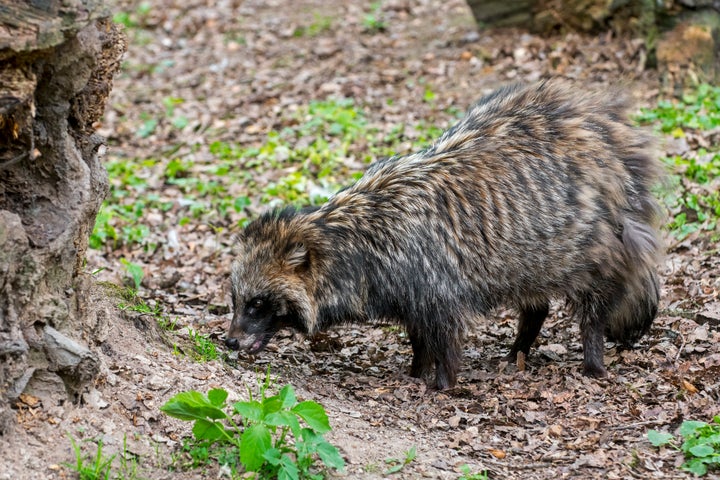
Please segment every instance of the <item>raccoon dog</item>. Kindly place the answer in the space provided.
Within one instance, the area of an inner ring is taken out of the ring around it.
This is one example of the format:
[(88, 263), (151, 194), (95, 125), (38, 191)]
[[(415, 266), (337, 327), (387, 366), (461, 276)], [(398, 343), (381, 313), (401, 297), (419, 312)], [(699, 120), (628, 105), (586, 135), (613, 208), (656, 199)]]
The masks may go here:
[(288, 208), (270, 212), (249, 224), (240, 236), (230, 278), (234, 316), (225, 342), (229, 348), (260, 352), (279, 329), (287, 326), (308, 334), (350, 322), (389, 321), (401, 324), (407, 331), (413, 350), (411, 375), (420, 377), (435, 369), (435, 386), (440, 389), (455, 386), (465, 333), (475, 318), (501, 305), (514, 307), (519, 313), (518, 333), (509, 353), (528, 352), (546, 318), (551, 298), (565, 298), (579, 323), (584, 352), (583, 373), (595, 377), (607, 376), (603, 361), (604, 337), (629, 346), (648, 330), (657, 312), (659, 288), (656, 266), (661, 248), (657, 230), (661, 210), (649, 191), (661, 171), (647, 135), (631, 125), (627, 118), (628, 101), (620, 94), (583, 92), (557, 80), (526, 86), (508, 86), (486, 96), (469, 109), (466, 116), (428, 148), (417, 153), (385, 159), (371, 165), (361, 180), (336, 194), (323, 207), (299, 210)]

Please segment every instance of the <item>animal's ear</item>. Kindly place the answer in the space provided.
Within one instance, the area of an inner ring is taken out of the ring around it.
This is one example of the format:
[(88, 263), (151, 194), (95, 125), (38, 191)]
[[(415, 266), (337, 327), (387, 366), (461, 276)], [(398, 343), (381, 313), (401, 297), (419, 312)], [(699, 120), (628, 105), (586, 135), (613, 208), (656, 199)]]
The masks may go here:
[(239, 257), (244, 254), (246, 242), (246, 237), (242, 232), (238, 234), (237, 233), (230, 235), (230, 241), (231, 251), (234, 257)]
[(289, 267), (296, 270), (307, 270), (310, 266), (310, 253), (305, 242), (300, 241), (295, 242), (291, 242), (288, 246), (285, 253), (285, 264)]

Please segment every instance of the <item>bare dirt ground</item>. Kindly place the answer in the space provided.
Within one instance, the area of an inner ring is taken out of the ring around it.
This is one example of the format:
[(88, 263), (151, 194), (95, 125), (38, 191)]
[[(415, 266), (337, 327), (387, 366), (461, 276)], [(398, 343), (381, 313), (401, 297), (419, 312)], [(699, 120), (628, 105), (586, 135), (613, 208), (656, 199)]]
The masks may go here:
[[(269, 364), (280, 384), (293, 383), (300, 397), (324, 404), (334, 430), (328, 435), (347, 461), (346, 478), (383, 478), (386, 457), (400, 458), (414, 445), (418, 456), (393, 478), (458, 478), (461, 464), (498, 479), (603, 478), (683, 478), (678, 452), (653, 448), (644, 436), (649, 428), (674, 432), (684, 419), (707, 420), (720, 412), (720, 261), (717, 246), (696, 235), (672, 244), (663, 266), (662, 310), (651, 331), (631, 352), (607, 346), (608, 379), (588, 379), (578, 373), (582, 354), (577, 326), (557, 304), (523, 370), (502, 360), (514, 336), (515, 318), (508, 312), (481, 321), (467, 343), (457, 388), (443, 392), (429, 391), (423, 382), (407, 376), (412, 350), (402, 332), (387, 326), (351, 326), (309, 339), (282, 332), (257, 359), (229, 354), (222, 360), (196, 362), (187, 354), (187, 326), (211, 336), (219, 346), (229, 321), (227, 281), (234, 227), (191, 220), (183, 224), (174, 209), (147, 219), (154, 248), (127, 247), (89, 251), (88, 271), (104, 268), (96, 277), (116, 284), (124, 281), (120, 257), (143, 266), (145, 275), (141, 296), (160, 305), (180, 330), (161, 331), (153, 317), (116, 309), (111, 298), (101, 328), (107, 330), (107, 341), (96, 347), (105, 364), (96, 384), (80, 404), (19, 403), (19, 436), (0, 439), (0, 479), (76, 478), (61, 462), (74, 462), (68, 432), (78, 439), (102, 439), (109, 455), (123, 450), (123, 437), (139, 464), (138, 478), (216, 478), (221, 473), (214, 467), (186, 471), (179, 448), (190, 426), (164, 416), (157, 408), (178, 391), (223, 387), (239, 400)], [(595, 38), (570, 35), (547, 39), (515, 31), (478, 33), (467, 5), (459, 0), (389, 0), (380, 5), (385, 31), (371, 32), (364, 20), (372, 8), (360, 2), (336, 0), (263, 1), (205, 0), (157, 0), (148, 9), (133, 0), (112, 6), (117, 12), (132, 12), (138, 24), (128, 32), (132, 43), (99, 131), (110, 138), (108, 160), (192, 156), (196, 165), (211, 164), (209, 141), (222, 140), (249, 146), (263, 143), (270, 130), (282, 128), (286, 113), (313, 100), (344, 96), (363, 106), (369, 121), (387, 128), (424, 121), (446, 128), (452, 120), (448, 107), (462, 109), (498, 84), (558, 75), (601, 86), (622, 81), (642, 104), (653, 104), (659, 91), (656, 77), (641, 68), (645, 56), (641, 43), (604, 35)], [(188, 124), (172, 126), (163, 98), (183, 98), (178, 107)], [(151, 181), (146, 193), (176, 201), (172, 187)], [(135, 134), (148, 118), (161, 118), (149, 136)], [(267, 172), (252, 182), (264, 183), (279, 173)], [(263, 208), (254, 199), (249, 211), (256, 213)]]

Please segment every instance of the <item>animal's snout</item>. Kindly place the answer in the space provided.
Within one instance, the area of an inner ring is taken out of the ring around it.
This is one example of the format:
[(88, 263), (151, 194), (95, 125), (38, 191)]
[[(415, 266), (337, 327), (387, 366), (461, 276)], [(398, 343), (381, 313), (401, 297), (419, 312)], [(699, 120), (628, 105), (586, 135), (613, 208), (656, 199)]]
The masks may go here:
[(239, 342), (237, 338), (231, 337), (227, 337), (225, 340), (225, 345), (232, 350), (239, 350)]

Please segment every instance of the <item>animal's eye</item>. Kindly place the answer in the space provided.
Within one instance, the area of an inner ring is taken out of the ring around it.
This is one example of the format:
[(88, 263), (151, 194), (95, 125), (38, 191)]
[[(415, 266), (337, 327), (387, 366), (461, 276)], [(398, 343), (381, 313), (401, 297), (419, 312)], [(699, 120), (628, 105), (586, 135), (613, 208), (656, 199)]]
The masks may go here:
[(255, 310), (259, 310), (263, 308), (265, 305), (265, 301), (259, 298), (254, 298), (248, 303), (248, 307)]

